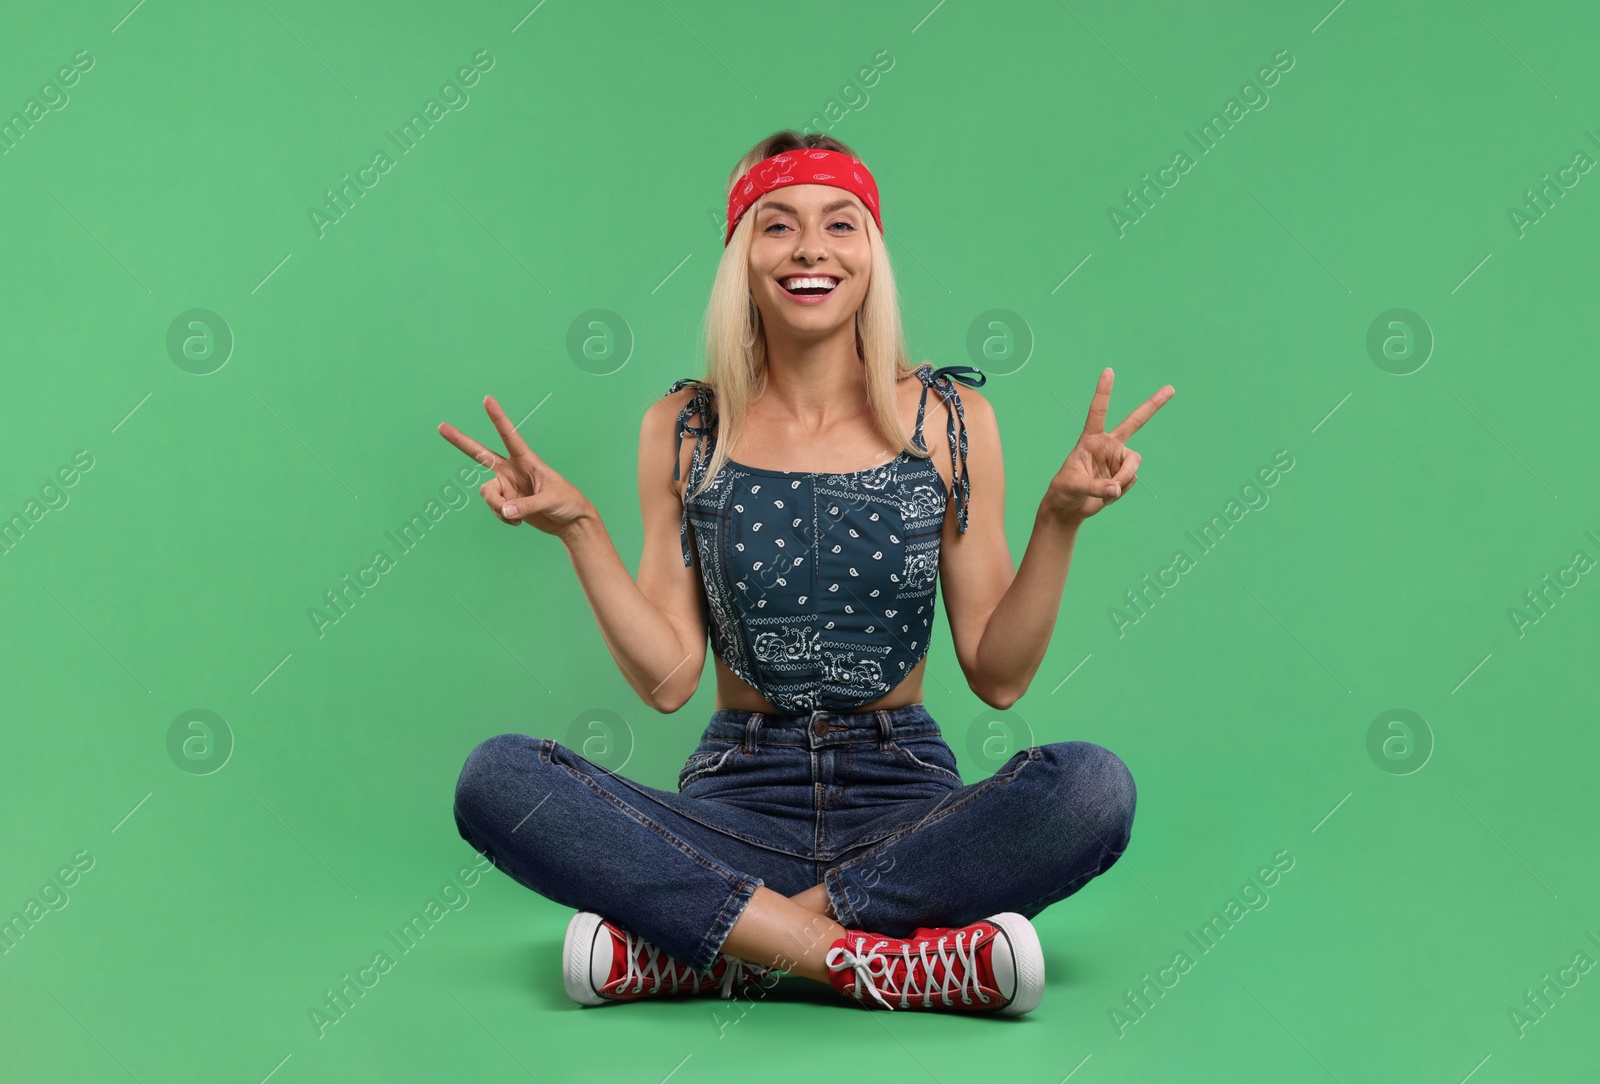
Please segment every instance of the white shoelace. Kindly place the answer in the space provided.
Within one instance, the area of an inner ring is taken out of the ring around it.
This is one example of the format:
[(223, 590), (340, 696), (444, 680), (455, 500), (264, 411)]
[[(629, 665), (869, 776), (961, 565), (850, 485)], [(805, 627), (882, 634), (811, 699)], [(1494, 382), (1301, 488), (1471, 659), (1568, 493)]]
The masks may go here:
[[(654, 944), (630, 931), (623, 931), (626, 968), (618, 991), (626, 991), (632, 982), (632, 993), (642, 993), (646, 979), (654, 979), (658, 990), (670, 979), (671, 990), (674, 994), (681, 988), (696, 989), (696, 976), (688, 968), (663, 952)], [(640, 968), (639, 957), (641, 949), (646, 958), (646, 965)]]
[(736, 986), (742, 986), (747, 976), (759, 980), (769, 973), (769, 969), (728, 956), (723, 956), (727, 966), (720, 987), (720, 996), (724, 999), (733, 999)]
[[(902, 940), (899, 956), (879, 952), (881, 948), (890, 943), (889, 939), (879, 939), (868, 950), (866, 937), (855, 937), (855, 948), (835, 946), (828, 951), (824, 961), (831, 971), (854, 968), (858, 993), (863, 988), (885, 1008), (894, 1009), (884, 995), (898, 996), (900, 1008), (907, 1008), (914, 998), (921, 997), (923, 1008), (931, 1007), (936, 992), (944, 1006), (952, 1006), (951, 994), (959, 992), (962, 1004), (971, 1005), (975, 998), (986, 1005), (993, 1000), (981, 988), (976, 958), (981, 942), (981, 932), (962, 931), (954, 935), (954, 951), (948, 954), (944, 948), (949, 935), (939, 937), (933, 946), (934, 954), (930, 959), (928, 940), (922, 939), (914, 955), (909, 940)], [(903, 964), (905, 971), (903, 987), (895, 990), (892, 980), (895, 963)], [(943, 965), (943, 978), (936, 984), (933, 977), (935, 961)], [(963, 936), (971, 939), (964, 947)]]
[[(669, 980), (671, 993), (676, 993), (681, 989), (697, 992), (703, 979), (688, 967), (662, 951), (659, 947), (629, 931), (624, 931), (625, 972), (617, 989), (626, 992), (631, 982), (633, 994), (643, 992), (646, 979), (654, 979), (659, 991)], [(742, 984), (747, 975), (758, 979), (766, 974), (769, 969), (724, 955), (726, 965), (719, 992), (722, 999), (731, 999), (736, 986)], [(640, 949), (647, 959), (643, 968), (639, 966)]]

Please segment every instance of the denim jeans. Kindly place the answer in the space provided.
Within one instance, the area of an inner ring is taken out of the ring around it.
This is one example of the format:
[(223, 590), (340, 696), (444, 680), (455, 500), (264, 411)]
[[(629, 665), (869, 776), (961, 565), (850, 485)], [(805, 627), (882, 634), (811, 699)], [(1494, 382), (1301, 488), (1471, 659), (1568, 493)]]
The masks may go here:
[(677, 793), (645, 786), (598, 765), (550, 739), (508, 733), (490, 739), (470, 752), (456, 787), (454, 813), (460, 835), (519, 883), (564, 906), (598, 913), (648, 939), (698, 972), (707, 972), (758, 885), (790, 897), (821, 883), (842, 926), (888, 936), (907, 936), (919, 927), (961, 926), (1005, 910), (1031, 917), (1111, 867), (1128, 845), (1136, 801), (1134, 779), (1119, 757), (1097, 744), (1070, 740), (1022, 749), (987, 780), (964, 785), (952, 751), (922, 702), (887, 711), (786, 715), (718, 708), (679, 776)]

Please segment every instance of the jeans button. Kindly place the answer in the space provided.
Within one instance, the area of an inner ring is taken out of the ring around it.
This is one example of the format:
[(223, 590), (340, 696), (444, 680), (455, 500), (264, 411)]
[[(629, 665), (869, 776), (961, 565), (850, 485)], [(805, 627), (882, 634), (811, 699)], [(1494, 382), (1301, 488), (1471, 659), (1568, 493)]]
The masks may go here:
[(829, 729), (829, 725), (825, 719), (819, 717), (812, 723), (812, 731), (814, 735), (819, 738), (825, 737)]

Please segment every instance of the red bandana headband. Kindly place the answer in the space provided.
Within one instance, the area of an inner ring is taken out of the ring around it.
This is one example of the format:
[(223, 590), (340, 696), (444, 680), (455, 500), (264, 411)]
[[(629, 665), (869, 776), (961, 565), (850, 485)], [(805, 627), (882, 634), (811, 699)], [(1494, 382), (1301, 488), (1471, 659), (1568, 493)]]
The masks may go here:
[(733, 232), (750, 206), (765, 193), (781, 187), (802, 184), (822, 184), (842, 189), (858, 196), (870, 211), (881, 232), (882, 224), (876, 183), (870, 171), (854, 156), (822, 149), (806, 149), (777, 154), (756, 164), (736, 183), (729, 197), (725, 246), (730, 242)]

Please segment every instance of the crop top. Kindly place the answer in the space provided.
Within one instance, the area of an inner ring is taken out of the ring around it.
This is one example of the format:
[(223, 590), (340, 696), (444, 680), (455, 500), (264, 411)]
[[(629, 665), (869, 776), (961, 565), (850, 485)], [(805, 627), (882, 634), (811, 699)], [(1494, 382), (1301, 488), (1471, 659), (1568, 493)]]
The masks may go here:
[[(707, 602), (712, 648), (725, 665), (786, 714), (851, 710), (888, 694), (927, 653), (934, 613), (942, 525), (948, 500), (955, 500), (959, 530), (965, 532), (970, 491), (966, 468), (967, 439), (964, 412), (953, 381), (981, 387), (987, 378), (975, 367), (955, 364), (936, 369), (925, 363), (914, 371), (924, 384), (912, 444), (926, 453), (922, 430), (929, 388), (936, 389), (948, 405), (953, 487), (947, 487), (931, 459), (905, 451), (881, 466), (844, 474), (763, 469), (728, 461), (704, 492), (685, 499), (680, 534), (684, 564), (691, 565), (691, 524)], [(689, 494), (705, 475), (715, 445), (717, 424), (712, 388), (694, 377), (675, 382), (665, 395), (693, 385), (696, 393), (678, 415), (678, 448), (686, 435), (697, 437), (684, 494)]]

